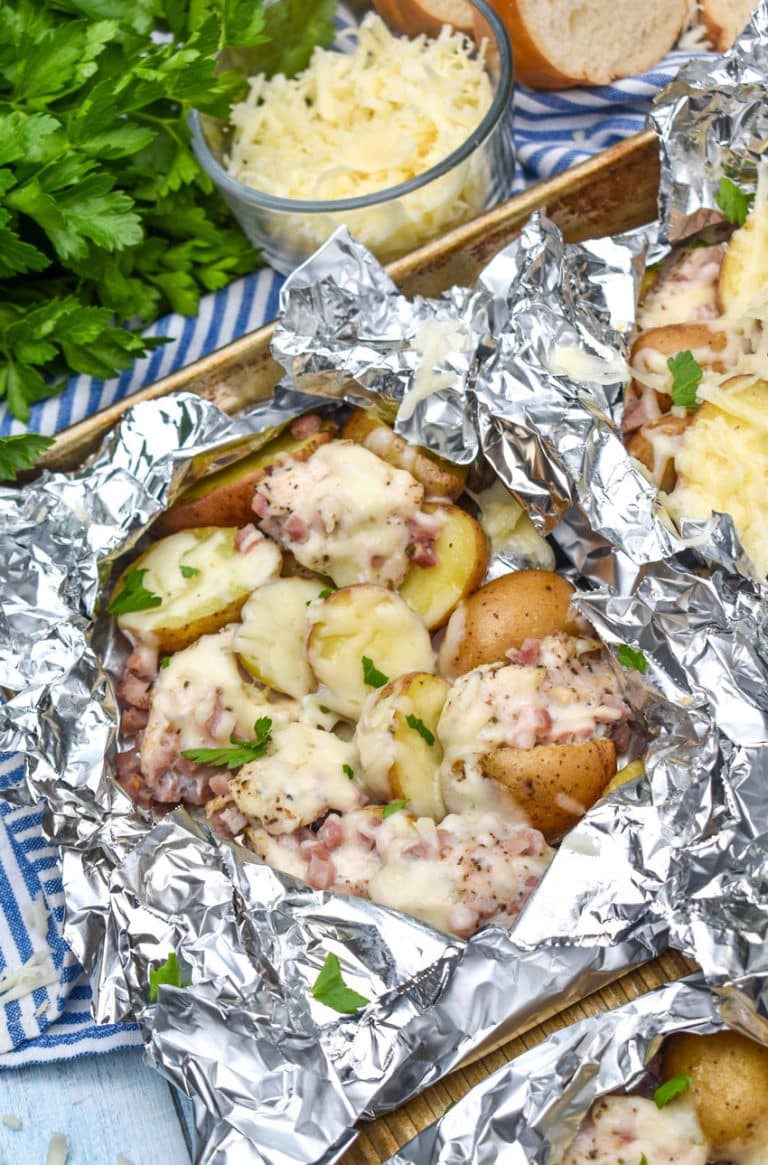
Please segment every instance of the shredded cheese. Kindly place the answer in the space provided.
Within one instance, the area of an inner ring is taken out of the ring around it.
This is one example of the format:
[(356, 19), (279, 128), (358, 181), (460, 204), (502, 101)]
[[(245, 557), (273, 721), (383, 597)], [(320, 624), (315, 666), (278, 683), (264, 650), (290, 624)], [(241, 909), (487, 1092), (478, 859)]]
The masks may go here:
[[(431, 169), (463, 144), (480, 123), (492, 101), (491, 85), (484, 63), (484, 44), (477, 53), (473, 41), (445, 26), (435, 40), (393, 36), (379, 17), (371, 13), (360, 24), (357, 42), (348, 53), (316, 48), (307, 69), (294, 78), (257, 76), (251, 79), (249, 97), (232, 109), (233, 141), (227, 168), (236, 179), (267, 194), (291, 200), (331, 201), (354, 198), (400, 185)], [(380, 253), (403, 252), (482, 210), (491, 183), (484, 151), (476, 150), (471, 158), (447, 174), (399, 200), (334, 216), (286, 216), (286, 232), (316, 246), (343, 221), (363, 243)]]

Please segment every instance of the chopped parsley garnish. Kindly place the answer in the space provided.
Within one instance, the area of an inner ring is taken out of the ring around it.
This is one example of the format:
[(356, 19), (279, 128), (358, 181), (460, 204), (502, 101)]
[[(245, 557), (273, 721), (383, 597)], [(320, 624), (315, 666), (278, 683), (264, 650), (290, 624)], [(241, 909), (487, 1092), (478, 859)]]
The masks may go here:
[(716, 203), (728, 221), (739, 226), (744, 225), (754, 198), (754, 193), (745, 192), (729, 178), (725, 177), (720, 180), (718, 192), (716, 196)]
[(160, 662), (160, 668), (163, 669), (167, 668), (170, 664), (171, 660), (171, 656), (165, 656)]
[(385, 819), (397, 812), (405, 808), (408, 804), (408, 800), (397, 800), (387, 804), (383, 809), (382, 815), (382, 819)]
[(648, 661), (642, 652), (634, 649), (624, 643), (617, 647), (616, 656), (617, 660), (622, 666), (638, 670), (641, 674), (645, 674), (648, 669)]
[(0, 437), (0, 480), (7, 481), (15, 481), (18, 473), (23, 470), (32, 468), (41, 454), (53, 444), (53, 438), (31, 433)]
[(177, 987), (184, 987), (190, 985), (181, 979), (181, 971), (176, 953), (171, 952), (165, 962), (149, 972), (149, 998), (151, 1002), (157, 1001), (159, 985), (171, 985)]
[(378, 688), (382, 687), (388, 683), (388, 678), (385, 674), (378, 670), (370, 658), (363, 656), (362, 659), (363, 679), (365, 684), (374, 688)]
[(320, 591), (318, 595), (318, 599), (325, 599), (330, 596), (333, 592), (333, 588), (327, 587)]
[(643, 1153), (641, 1156), (640, 1160), (639, 1165), (648, 1165), (647, 1156)]
[(200, 569), (183, 564), (180, 567), (180, 571), (183, 578), (188, 579), (200, 574)]
[(427, 727), (421, 719), (412, 714), (406, 715), (406, 722), (408, 726), (419, 734), (430, 747), (434, 745), (436, 740), (435, 736)]
[(347, 764), (342, 764), (342, 770), (349, 780), (354, 780), (354, 772), (351, 766)]
[(119, 594), (113, 597), (107, 609), (110, 614), (117, 615), (132, 613), (155, 608), (161, 606), (163, 601), (161, 597), (144, 587), (143, 581), (148, 569), (130, 569), (125, 576), (122, 589)]
[(254, 727), (254, 740), (246, 741), (230, 736), (231, 747), (186, 749), (182, 751), (182, 756), (198, 764), (207, 764), (215, 766), (224, 766), (231, 770), (237, 769), (250, 762), (263, 756), (271, 739), (272, 721), (268, 716), (256, 720)]
[(668, 358), (667, 365), (673, 377), (671, 394), (674, 406), (681, 406), (691, 411), (699, 407), (700, 403), (697, 398), (697, 389), (704, 373), (690, 350), (685, 350), (672, 357)]
[(691, 1077), (687, 1075), (679, 1075), (669, 1079), (661, 1085), (655, 1090), (653, 1098), (657, 1108), (662, 1109), (674, 1098), (687, 1092), (691, 1084)]
[(339, 959), (335, 954), (329, 953), (311, 990), (313, 998), (336, 1011), (347, 1014), (354, 1014), (371, 1001), (347, 986), (342, 977)]

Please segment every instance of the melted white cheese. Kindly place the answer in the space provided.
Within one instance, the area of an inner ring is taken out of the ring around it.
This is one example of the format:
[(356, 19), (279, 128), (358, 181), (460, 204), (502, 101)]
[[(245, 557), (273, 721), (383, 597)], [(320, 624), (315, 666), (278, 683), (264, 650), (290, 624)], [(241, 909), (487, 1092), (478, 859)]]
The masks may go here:
[[(348, 441), (334, 441), (320, 447), (307, 461), (299, 462), (287, 459), (256, 487), (256, 493), (269, 504), (270, 513), (260, 524), (288, 548), (302, 565), (332, 579), (339, 586), (368, 581), (397, 586), (404, 579), (410, 561), (406, 552), (411, 539), (408, 523), (418, 517), (424, 494), (423, 486), (409, 473), (389, 465), (363, 447)], [(294, 537), (287, 533), (293, 521)]]
[(228, 746), (232, 735), (244, 740), (253, 740), (255, 721), (266, 716), (272, 719), (274, 729), (298, 715), (298, 709), (290, 700), (279, 704), (270, 701), (264, 689), (244, 679), (233, 650), (234, 627), (229, 627), (214, 635), (201, 637), (195, 644), (171, 657), (168, 665), (160, 669), (154, 688), (148, 724), (141, 745), (142, 770), (149, 763), (166, 734), (177, 734), (180, 750), (218, 745)]
[(365, 799), (359, 786), (345, 773), (345, 766), (354, 772), (358, 765), (357, 751), (354, 745), (341, 740), (333, 734), (307, 725), (295, 723), (287, 726), (273, 735), (268, 754), (244, 766), (230, 781), (230, 791), (237, 808), (246, 816), (260, 823), (271, 833), (289, 833), (303, 825), (309, 825), (330, 810), (348, 812), (361, 806)]
[(644, 1155), (649, 1165), (706, 1165), (710, 1150), (701, 1129), (692, 1103), (685, 1095), (659, 1110), (652, 1100), (640, 1097), (608, 1096), (594, 1103), (580, 1131), (563, 1158), (562, 1165), (638, 1165)]

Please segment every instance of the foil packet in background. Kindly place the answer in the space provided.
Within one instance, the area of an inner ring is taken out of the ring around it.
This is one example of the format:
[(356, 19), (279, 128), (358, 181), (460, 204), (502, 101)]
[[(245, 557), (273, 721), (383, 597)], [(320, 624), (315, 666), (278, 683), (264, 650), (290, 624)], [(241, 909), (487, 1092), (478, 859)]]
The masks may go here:
[(692, 977), (647, 994), (611, 1012), (597, 1014), (561, 1030), (494, 1073), (455, 1104), (440, 1120), (420, 1133), (388, 1161), (386, 1165), (476, 1165), (493, 1160), (516, 1165), (543, 1165), (561, 1160), (593, 1102), (611, 1092), (630, 1092), (641, 1084), (664, 1038), (678, 1032), (702, 1035), (724, 1030), (715, 998), (700, 979)]

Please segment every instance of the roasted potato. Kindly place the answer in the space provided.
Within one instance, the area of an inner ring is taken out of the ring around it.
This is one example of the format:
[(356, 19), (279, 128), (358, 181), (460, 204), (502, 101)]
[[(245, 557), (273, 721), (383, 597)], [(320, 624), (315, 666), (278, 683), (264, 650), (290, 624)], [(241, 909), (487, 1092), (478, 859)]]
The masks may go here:
[(291, 577), (278, 579), (258, 588), (251, 596), (241, 611), (241, 624), (235, 632), (234, 649), (243, 667), (261, 683), (299, 699), (315, 689), (315, 680), (306, 658), (305, 643), (308, 627), (308, 608), (325, 590), (323, 582), (303, 578)]
[[(247, 551), (236, 550), (237, 529), (205, 527), (177, 532), (156, 542), (121, 574), (112, 592), (108, 610), (117, 616), (119, 627), (133, 640), (153, 644), (163, 652), (179, 651), (203, 635), (209, 634), (237, 618), (247, 598), (255, 588), (278, 576), (281, 563), (280, 549), (269, 540), (261, 539)], [(137, 602), (131, 599), (138, 588)]]
[(161, 533), (170, 533), (185, 529), (206, 526), (242, 526), (254, 520), (252, 505), (254, 487), (265, 471), (283, 453), (303, 461), (335, 435), (336, 426), (324, 420), (317, 431), (304, 436), (293, 436), (289, 428), (257, 451), (201, 479), (182, 493), (177, 501), (157, 520), (156, 529)]
[(488, 539), (479, 523), (468, 513), (456, 506), (437, 506), (427, 503), (423, 508), (428, 514), (443, 513), (444, 521), (435, 544), (436, 565), (432, 566), (411, 565), (399, 590), (400, 595), (421, 618), (431, 631), (443, 626), (460, 600), (470, 594), (481, 583), (487, 569), (490, 551)]
[(646, 281), (637, 311), (637, 328), (641, 331), (662, 326), (688, 323), (708, 316), (714, 317), (717, 313), (718, 279), (724, 252), (723, 244), (702, 246), (684, 246), (676, 249), (653, 273), (653, 278)]
[(502, 747), (482, 757), (480, 763), (483, 775), (497, 782), (509, 791), (517, 804), (525, 813), (531, 825), (540, 831), (550, 844), (557, 842), (600, 797), (616, 772), (616, 751), (613, 742), (607, 739), (598, 739), (582, 743), (539, 745), (529, 749)]
[(385, 801), (404, 799), (415, 816), (429, 816), (439, 822), (445, 814), (437, 775), (443, 752), (436, 734), (437, 724), (449, 687), (445, 680), (430, 673), (409, 673), (390, 681), (367, 702), (357, 727), (355, 737), (366, 785), (374, 796)]
[(366, 698), (390, 679), (414, 671), (434, 673), (435, 658), (428, 632), (423, 622), (398, 595), (378, 585), (363, 583), (339, 589), (308, 609), (310, 628), (307, 640), (307, 657), (313, 673), (320, 685), (319, 694), (322, 703), (343, 716), (355, 719), (360, 715)]
[(510, 649), (517, 648), (528, 638), (541, 638), (555, 631), (578, 632), (578, 619), (570, 610), (573, 586), (559, 575), (548, 571), (522, 570), (501, 577), (485, 585), (460, 603), (449, 620), (439, 654), (439, 673), (449, 678), (461, 675), (483, 664), (503, 660)]
[(663, 1050), (663, 1076), (665, 1080), (675, 1076), (686, 1075), (691, 1079), (690, 1093), (703, 1131), (716, 1154), (727, 1157), (752, 1141), (753, 1147), (760, 1143), (754, 1135), (760, 1132), (763, 1144), (768, 1143), (768, 1049), (735, 1032), (723, 1031), (702, 1036), (685, 1033), (676, 1034), (665, 1042)]
[(456, 465), (419, 446), (410, 445), (372, 412), (354, 410), (343, 429), (342, 436), (365, 446), (368, 450), (395, 467), (406, 470), (423, 485), (427, 498), (455, 500), (463, 490), (469, 468)]

